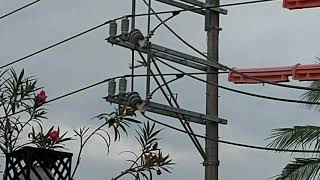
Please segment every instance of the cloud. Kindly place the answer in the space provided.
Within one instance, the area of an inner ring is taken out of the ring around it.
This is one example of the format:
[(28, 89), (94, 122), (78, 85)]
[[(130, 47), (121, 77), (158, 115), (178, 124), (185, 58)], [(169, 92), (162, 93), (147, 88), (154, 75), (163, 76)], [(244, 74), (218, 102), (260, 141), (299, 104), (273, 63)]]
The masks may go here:
[[(221, 17), (220, 48), (220, 61), (225, 64), (237, 67), (249, 67), (290, 65), (298, 63), (313, 63), (319, 51), (317, 35), (320, 27), (318, 21), (320, 13), (317, 9), (290, 11), (281, 8), (281, 2), (270, 2), (261, 4), (227, 8), (230, 14)], [(80, 1), (71, 0), (67, 1), (42, 1), (36, 5), (0, 21), (0, 50), (0, 61), (2, 65), (82, 31), (101, 23), (108, 19), (120, 16), (129, 13), (131, 9), (129, 1), (104, 0)], [(126, 49), (110, 45), (104, 40), (108, 35), (108, 26), (102, 28), (38, 55), (13, 66), (18, 69), (25, 68), (27, 74), (36, 76), (40, 85), (45, 87), (49, 99), (55, 97), (109, 77), (130, 73), (128, 66), (131, 52)], [(299, 124), (317, 125), (318, 113), (302, 109), (297, 105), (264, 100), (236, 94), (220, 90), (220, 116), (227, 119), (229, 124), (220, 126), (220, 138), (243, 143), (265, 145), (269, 129), (280, 127), (289, 127)], [(250, 180), (265, 179), (278, 173), (291, 157), (285, 154), (275, 154), (271, 152), (263, 152), (220, 145), (220, 179), (245, 179)], [(95, 125), (94, 121), (89, 120), (97, 114), (111, 110), (108, 103), (101, 99), (108, 92), (105, 84), (101, 86), (69, 97), (55, 102), (48, 106), (49, 112), (49, 120), (47, 125), (58, 125), (69, 130), (90, 124)], [(127, 165), (123, 160), (128, 156), (119, 156), (117, 152), (128, 149), (137, 149), (136, 143), (131, 140), (125, 140), (115, 144), (109, 156), (105, 159), (105, 150), (100, 141), (94, 139), (87, 148), (77, 179), (84, 180), (91, 178), (100, 179), (111, 177), (121, 171)], [(177, 163), (172, 174), (156, 177), (156, 179), (200, 179), (204, 177), (204, 170), (201, 164), (203, 160), (185, 135), (166, 129), (162, 135), (165, 149), (170, 153)], [(206, 34), (203, 30), (204, 18), (187, 12), (180, 15), (169, 22), (172, 27), (189, 42), (194, 45), (202, 51), (206, 51)], [(178, 99), (183, 108), (201, 112), (205, 111), (205, 85), (186, 78), (170, 85), (174, 92), (179, 92)], [(226, 82), (226, 76), (222, 75), (220, 79), (220, 83), (229, 87), (266, 95), (271, 95), (296, 99), (304, 92), (293, 90), (260, 85), (254, 86), (236, 85)], [(162, 26), (152, 38), (152, 42), (195, 55), (195, 53), (181, 43)], [(8, 12), (8, 9), (14, 9), (23, 5), (21, 1), (14, 0), (4, 2), (0, 7), (0, 13)], [(135, 89), (144, 95), (145, 78), (136, 79)], [(146, 30), (145, 26), (146, 18), (137, 18), (137, 28)], [(163, 121), (179, 127), (176, 120), (156, 117)], [(156, 10), (166, 10), (170, 7), (155, 2)], [(147, 12), (142, 2), (138, 1), (138, 13)], [(152, 100), (165, 103), (164, 99), (158, 92)], [(197, 132), (204, 135), (204, 127), (195, 126)], [(166, 67), (161, 66), (164, 72), (174, 72)], [(70, 149), (76, 154), (77, 145)], [(176, 65), (187, 72), (192, 70)], [(137, 73), (145, 73), (144, 69), (139, 69)], [(153, 19), (153, 26), (158, 25), (157, 21)], [(152, 86), (156, 87), (153, 81)]]

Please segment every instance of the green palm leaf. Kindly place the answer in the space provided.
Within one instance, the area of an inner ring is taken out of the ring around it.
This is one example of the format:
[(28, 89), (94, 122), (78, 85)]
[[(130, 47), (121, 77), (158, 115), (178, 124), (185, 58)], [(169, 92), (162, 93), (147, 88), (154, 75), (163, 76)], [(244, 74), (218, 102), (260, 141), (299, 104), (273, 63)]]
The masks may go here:
[(278, 176), (276, 180), (311, 180), (318, 179), (320, 178), (319, 174), (320, 166), (320, 159), (318, 158), (297, 158), (286, 166), (283, 170), (281, 174)]
[(270, 147), (283, 149), (287, 149), (312, 148), (315, 150), (320, 150), (320, 144), (319, 140), (320, 134), (320, 127), (314, 126), (295, 126), (292, 128), (285, 128), (275, 129), (271, 130), (271, 134), (269, 138), (267, 138), (273, 140), (266, 146)]
[[(320, 91), (315, 91), (309, 90), (311, 91), (308, 91), (301, 96), (302, 99), (307, 101), (316, 102), (320, 102)], [(302, 106), (312, 110), (315, 110), (319, 111), (320, 110), (320, 106), (316, 104), (305, 104)], [(313, 81), (310, 85), (311, 88), (320, 89), (320, 81)]]

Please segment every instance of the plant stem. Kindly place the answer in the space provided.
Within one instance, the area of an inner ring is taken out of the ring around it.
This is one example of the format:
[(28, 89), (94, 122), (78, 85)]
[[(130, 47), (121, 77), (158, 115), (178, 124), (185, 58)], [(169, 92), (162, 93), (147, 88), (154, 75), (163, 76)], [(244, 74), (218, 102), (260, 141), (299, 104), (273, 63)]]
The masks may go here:
[(86, 144), (91, 137), (98, 131), (106, 125), (109, 123), (107, 122), (106, 122), (100, 126), (93, 131), (86, 139), (84, 142), (83, 139), (82, 134), (80, 137), (80, 145), (79, 152), (77, 158), (76, 165), (72, 173), (71, 179), (73, 179), (74, 176), (80, 164), (82, 152), (83, 152), (83, 149)]

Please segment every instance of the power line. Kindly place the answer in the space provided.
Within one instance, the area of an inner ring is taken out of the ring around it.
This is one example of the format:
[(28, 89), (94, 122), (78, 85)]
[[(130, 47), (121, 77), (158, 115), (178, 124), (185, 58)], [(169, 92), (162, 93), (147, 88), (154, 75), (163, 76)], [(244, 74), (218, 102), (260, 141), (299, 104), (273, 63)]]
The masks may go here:
[[(214, 5), (203, 7), (187, 8), (179, 10), (178, 10), (160, 11), (155, 13), (151, 13), (151, 15), (159, 15), (164, 14), (177, 13), (189, 11), (198, 10), (210, 9), (224, 7), (228, 7), (244, 5), (254, 4), (266, 2), (277, 1), (275, 0), (256, 0), (254, 1), (248, 1), (242, 2), (230, 3), (219, 5)], [(143, 13), (145, 14), (141, 14), (133, 15), (136, 17), (142, 16), (146, 16), (150, 14), (147, 13)], [(131, 17), (129, 14), (127, 17)]]
[[(186, 73), (185, 75), (200, 81), (211, 85), (216, 86), (222, 89), (240, 94), (246, 95), (254, 97), (260, 98), (277, 101), (292, 103), (307, 104), (311, 104), (320, 105), (320, 102), (305, 101), (297, 100), (292, 99), (280, 98), (269, 96), (262, 95), (248, 92), (235, 89), (226, 87), (221, 85), (209, 82), (200, 78), (196, 77), (191, 74)], [(155, 57), (152, 57), (155, 59), (165, 65), (175, 70), (184, 74), (184, 71), (181, 70)]]
[[(234, 89), (226, 87), (216, 84), (210, 83), (200, 78), (193, 76), (194, 75), (214, 74), (216, 73), (200, 72), (195, 72), (187, 73), (166, 63), (159, 59), (155, 59), (158, 61), (180, 72), (181, 73), (173, 73), (155, 74), (149, 75), (143, 74), (139, 74), (131, 75), (133, 74), (127, 75), (117, 76), (100, 81), (84, 87), (66, 94), (57, 97), (47, 101), (45, 104), (53, 102), (58, 100), (75, 94), (94, 87), (107, 82), (113, 79), (118, 79), (122, 77), (137, 77), (158, 76), (178, 76), (185, 75), (203, 82), (206, 83), (210, 84), (214, 86), (218, 86), (220, 88), (237, 93), (238, 93), (250, 96), (272, 100), (280, 101), (285, 102), (299, 103), (310, 104), (315, 104), (320, 105), (320, 103), (318, 102), (301, 101), (297, 100), (278, 98), (269, 96), (265, 96), (247, 92)], [(14, 113), (7, 115), (9, 116), (0, 117), (0, 119), (1, 119), (15, 115), (30, 110), (28, 109), (24, 109)]]
[[(200, 143), (196, 137), (192, 136), (193, 132), (193, 131), (190, 125), (184, 121), (182, 121), (186, 118), (182, 115), (177, 114), (177, 116), (181, 124), (185, 130), (188, 134), (190, 138), (190, 139), (203, 158), (204, 159), (206, 159), (206, 156), (204, 151)], [(154, 61), (154, 63), (155, 67), (157, 68), (157, 72), (159, 73), (162, 80), (166, 88), (170, 95), (171, 99), (173, 99), (173, 104), (170, 100), (170, 99), (161, 85), (159, 81), (156, 76), (152, 76), (157, 84), (159, 86), (162, 93), (167, 101), (171, 107), (175, 107), (173, 105), (180, 109), (179, 105), (177, 101), (174, 97), (172, 92), (168, 85), (167, 85), (165, 80), (164, 77), (160, 71), (160, 70)], [(147, 64), (147, 63), (144, 57), (140, 51), (138, 51), (139, 54), (143, 61)], [(146, 74), (150, 74), (152, 75), (154, 74), (151, 68), (149, 70), (150, 72)], [(149, 67), (152, 59), (150, 57)], [(147, 98), (149, 95), (150, 94), (147, 94)]]
[[(84, 87), (74, 91), (65, 94), (49, 100), (44, 103), (45, 104), (51, 103), (58, 100), (62, 99), (81, 92), (94, 87), (105, 83), (113, 79), (118, 79), (124, 77), (126, 78), (134, 76), (136, 77), (157, 76), (174, 76), (181, 75), (181, 73), (167, 73), (165, 74), (151, 74), (153, 75), (140, 74), (130, 75), (132, 74), (127, 75), (117, 76), (110, 78), (105, 79), (103, 80)], [(280, 149), (272, 148), (261, 147), (236, 143), (220, 140), (209, 139), (207, 140), (217, 141), (221, 143), (250, 148), (264, 150), (277, 151), (290, 152), (311, 153), (319, 153), (320, 151), (297, 150)], [(146, 118), (150, 120), (176, 130), (186, 133), (185, 131), (166, 124), (159, 122), (144, 115)], [(25, 111), (27, 111), (30, 109), (24, 109), (22, 110), (21, 110), (3, 117), (0, 117), (0, 119), (6, 118)], [(199, 137), (201, 138), (205, 138), (205, 136), (198, 135), (194, 134), (194, 135)], [(196, 73), (183, 73), (185, 75), (189, 75), (194, 74)], [(195, 74), (200, 74), (199, 72)], [(205, 74), (203, 73), (201, 73), (201, 74)]]
[[(189, 47), (200, 54), (206, 58), (208, 58), (205, 54), (200, 51), (187, 42), (173, 30), (158, 16), (158, 14), (173, 13), (183, 12), (191, 10), (200, 9), (209, 9), (219, 7), (224, 7), (240, 5), (249, 4), (259, 3), (263, 2), (276, 1), (274, 0), (259, 0), (257, 1), (251, 1), (227, 4), (215, 6), (210, 6), (202, 8), (193, 8), (181, 10), (170, 11), (156, 12), (152, 9), (153, 13), (130, 15), (123, 16), (110, 20), (91, 28), (87, 30), (77, 34), (59, 42), (47, 47), (30, 54), (4, 65), (0, 66), (0, 69), (7, 67), (14, 64), (25, 60), (31, 57), (60, 45), (76, 38), (92, 31), (102, 27), (110, 23), (110, 22), (122, 19), (124, 17), (135, 17), (151, 15), (155, 15), (167, 29), (171, 31), (176, 37)], [(320, 89), (308, 87), (298, 86), (289, 85), (283, 84), (279, 84), (270, 82), (244, 74), (233, 69), (227, 66), (220, 64), (218, 64), (222, 67), (219, 69), (227, 69), (236, 73), (255, 80), (265, 83), (277, 86), (297, 89), (308, 90), (316, 91), (320, 91)]]
[[(163, 11), (158, 13), (152, 12), (154, 13), (149, 13), (133, 14), (135, 15), (130, 14), (112, 19), (105, 22), (101, 24), (95, 26), (89, 29), (70, 37), (57, 43), (37, 51), (23, 57), (10, 62), (4, 65), (0, 66), (0, 69), (2, 69), (9, 66), (25, 60), (40, 53), (44, 52), (57, 46), (76, 38), (92, 31), (102, 27), (110, 23), (111, 22), (119, 20), (123, 18), (124, 17), (132, 17), (130, 18), (145, 16), (161, 14), (176, 13), (183, 12), (191, 10), (202, 9), (209, 9), (219, 7), (235, 6), (237, 5), (250, 4), (262, 2), (275, 1), (273, 0), (260, 0), (256, 1), (250, 1), (238, 3), (233, 3), (216, 6), (212, 6), (197, 8), (191, 8), (187, 10), (181, 10), (167, 11)], [(166, 25), (165, 22), (164, 25)]]
[[(64, 98), (78, 93), (94, 87), (105, 83), (113, 79), (118, 79), (124, 77), (124, 78), (133, 77), (140, 77), (155, 76), (153, 77), (160, 76), (180, 76), (183, 74), (179, 73), (167, 73), (165, 74), (154, 74), (150, 75), (144, 74), (136, 74), (132, 75), (132, 74), (117, 76), (110, 78), (108, 78), (98, 82), (92, 84), (79, 89), (57, 97), (49, 100), (44, 103), (45, 104), (47, 104), (58, 100)], [(13, 115), (21, 113), (30, 110), (28, 109), (24, 109), (14, 113), (7, 115), (9, 116), (0, 117), (0, 119), (1, 119), (12, 116)], [(199, 73), (195, 73), (194, 72), (190, 73), (185, 73), (186, 75), (189, 74), (195, 75), (208, 74), (208, 73), (203, 72)], [(39, 90), (40, 90), (40, 88), (38, 88), (34, 91)]]
[[(95, 30), (108, 24), (114, 20), (110, 20), (103, 23), (93, 27), (89, 29), (75, 35), (65, 39), (52, 45), (45, 48), (39, 50), (23, 57), (13, 61), (7, 64), (1, 66), (0, 69), (2, 69), (9, 66), (25, 60), (31, 57), (36, 55), (53, 48), (57, 46), (67, 42), (74, 39), (87, 33)], [(116, 18), (115, 20), (122, 19), (120, 18)]]
[(182, 78), (184, 76), (182, 75), (180, 76), (176, 76), (176, 78), (170, 80), (160, 85), (156, 88), (150, 93), (150, 97), (152, 97), (156, 91), (163, 87), (164, 86), (169, 84)]
[[(320, 151), (304, 150), (297, 150), (287, 149), (271, 148), (267, 147), (250, 145), (246, 144), (239, 143), (228, 141), (216, 139), (207, 138), (206, 136), (197, 134), (192, 134), (200, 138), (206, 139), (210, 141), (214, 141), (217, 142), (234, 146), (242, 147), (247, 148), (260, 150), (271, 151), (283, 152), (298, 153), (320, 153)], [(183, 133), (188, 133), (183, 130), (167, 124), (156, 120), (147, 116), (143, 113), (142, 114), (143, 116), (149, 120), (161, 125)]]
[[(259, 82), (260, 82), (276, 86), (289, 88), (294, 89), (317, 91), (320, 91), (320, 89), (308, 87), (301, 86), (297, 86), (284, 84), (280, 84), (267, 81), (262, 79), (247, 75), (236, 70), (232, 68), (227, 66), (220, 63), (216, 63), (216, 64), (219, 68), (219, 69), (223, 70), (225, 69), (236, 73), (248, 78), (250, 78)], [(185, 40), (179, 35), (159, 17), (159, 13), (155, 12), (152, 8), (150, 8), (153, 13), (158, 20), (176, 37), (184, 44), (207, 59), (211, 59), (209, 57), (199, 50)], [(275, 0), (263, 0), (261, 1), (253, 1), (243, 2), (243, 4), (263, 2), (273, 1)], [(223, 7), (231, 5), (240, 4), (238, 3), (230, 3), (232, 4), (228, 4), (217, 6), (213, 6), (216, 7)], [(148, 5), (145, 0), (142, 1), (145, 3), (148, 7)]]
[(35, 4), (41, 1), (39, 0), (35, 0), (37, 1), (34, 1), (28, 4), (17, 9), (2, 16), (0, 16), (0, 20), (6, 17), (22, 10)]

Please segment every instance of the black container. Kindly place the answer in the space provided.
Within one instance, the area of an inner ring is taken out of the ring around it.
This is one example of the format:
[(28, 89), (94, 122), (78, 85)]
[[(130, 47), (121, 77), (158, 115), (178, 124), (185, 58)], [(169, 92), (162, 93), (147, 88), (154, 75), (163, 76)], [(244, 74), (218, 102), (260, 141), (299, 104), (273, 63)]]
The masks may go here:
[(52, 150), (30, 147), (25, 147), (16, 151), (6, 154), (6, 165), (4, 175), (4, 180), (22, 180), (20, 179), (29, 180), (71, 180), (71, 169), (72, 153), (63, 152)]

